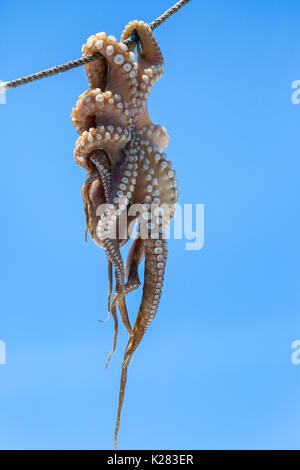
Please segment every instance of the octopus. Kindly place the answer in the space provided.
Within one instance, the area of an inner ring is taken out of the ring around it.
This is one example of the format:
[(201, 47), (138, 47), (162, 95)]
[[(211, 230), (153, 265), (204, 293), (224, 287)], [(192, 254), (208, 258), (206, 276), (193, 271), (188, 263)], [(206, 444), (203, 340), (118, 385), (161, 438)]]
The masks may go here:
[[(72, 113), (72, 121), (79, 135), (74, 152), (75, 161), (88, 173), (82, 189), (83, 204), (86, 220), (86, 232), (97, 245), (104, 250), (107, 258), (109, 279), (108, 316), (113, 318), (115, 327), (113, 347), (106, 363), (106, 367), (116, 347), (118, 328), (118, 312), (129, 337), (123, 360), (115, 436), (115, 448), (117, 448), (117, 438), (127, 378), (128, 366), (145, 333), (157, 312), (163, 286), (167, 256), (167, 244), (165, 230), (174, 214), (178, 195), (176, 173), (163, 151), (168, 146), (169, 138), (164, 127), (152, 123), (148, 114), (147, 102), (152, 89), (162, 76), (164, 69), (164, 61), (161, 51), (149, 25), (141, 21), (134, 20), (126, 26), (118, 43), (114, 36), (101, 32), (89, 37), (82, 48), (83, 56), (98, 53), (99, 59), (84, 65), (90, 88), (81, 95)], [(135, 323), (131, 326), (126, 306), (126, 296), (141, 285), (137, 268), (145, 260), (144, 280), (142, 297)], [(130, 239), (132, 242), (125, 265), (120, 250)], [(134, 34), (138, 37), (136, 63), (135, 58), (135, 44), (127, 46), (124, 42)], [(112, 295), (114, 277), (116, 287)], [(135, 236), (131, 236), (135, 227), (137, 227)]]

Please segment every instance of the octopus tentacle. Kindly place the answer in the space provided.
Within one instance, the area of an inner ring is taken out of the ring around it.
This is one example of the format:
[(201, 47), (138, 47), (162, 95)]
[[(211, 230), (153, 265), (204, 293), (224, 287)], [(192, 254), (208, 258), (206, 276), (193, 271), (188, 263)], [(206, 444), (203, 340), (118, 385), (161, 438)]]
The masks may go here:
[[(100, 125), (108, 126), (118, 122), (120, 128), (119, 133), (130, 127), (130, 120), (127, 100), (123, 100), (120, 94), (114, 94), (109, 90), (102, 92), (100, 88), (94, 88), (96, 89), (89, 90), (82, 94), (72, 111), (72, 122), (74, 126), (78, 128), (77, 131), (80, 135), (91, 128), (94, 128)], [(128, 141), (128, 137), (125, 139), (120, 139), (114, 135), (117, 144), (119, 143), (121, 147)]]
[(124, 143), (128, 138), (129, 133), (127, 129), (117, 129), (112, 126), (100, 126), (97, 128), (90, 128), (89, 131), (84, 131), (82, 135), (77, 140), (75, 145), (74, 156), (76, 161), (82, 168), (87, 168), (90, 153), (96, 150), (102, 149), (106, 151), (109, 156), (118, 154), (118, 148), (119, 144), (115, 145), (119, 139)]
[[(138, 275), (138, 266), (144, 258), (144, 248), (143, 243), (138, 234), (131, 247), (127, 257), (126, 266), (126, 277), (128, 280), (123, 289), (121, 293), (114, 292), (115, 294), (110, 308), (114, 308), (116, 301), (117, 303), (121, 314), (121, 309), (126, 310), (125, 295), (127, 295), (134, 290), (136, 290), (140, 285), (140, 281)], [(130, 331), (127, 324), (126, 328), (128, 332), (132, 335), (132, 328), (129, 322)]]
[[(99, 200), (99, 184), (101, 183), (104, 194), (104, 201), (107, 202), (111, 200), (111, 170), (109, 161), (106, 153), (102, 150), (97, 150), (89, 154), (90, 161), (94, 164), (98, 172), (98, 178), (94, 180), (88, 188), (88, 198), (91, 202), (89, 206), (86, 200), (85, 202), (88, 207), (88, 216), (91, 212), (92, 226), (92, 235), (94, 231), (93, 223), (96, 223), (95, 215), (100, 216), (96, 228), (96, 232), (99, 242), (107, 254), (108, 262), (113, 264), (115, 268), (116, 280), (116, 291), (121, 293), (124, 286), (124, 267), (122, 258), (120, 253), (118, 240), (113, 238), (108, 228), (112, 226), (116, 218), (107, 207), (113, 208), (113, 204), (102, 206), (96, 206), (102, 200)], [(119, 308), (122, 320), (130, 335), (132, 333), (125, 302), (119, 302)], [(111, 289), (111, 280), (110, 282), (110, 291)], [(110, 306), (110, 312), (113, 306)], [(105, 211), (101, 214), (101, 210)], [(110, 301), (110, 292), (109, 299)]]
[(126, 276), (128, 280), (124, 287), (126, 291), (130, 292), (138, 288), (140, 284), (138, 273), (138, 266), (142, 261), (145, 255), (144, 249), (144, 245), (142, 240), (140, 237), (140, 233), (138, 233), (130, 249), (127, 257), (125, 270)]
[[(157, 147), (149, 140), (142, 140), (137, 133), (133, 134), (135, 145), (139, 152), (138, 166), (139, 177), (132, 200), (143, 200), (145, 211), (141, 214), (141, 233), (145, 233), (142, 224), (146, 225), (146, 239), (143, 240), (145, 253), (145, 269), (143, 295), (137, 319), (133, 328), (133, 333), (129, 340), (123, 360), (117, 420), (115, 435), (115, 446), (117, 441), (117, 437), (127, 377), (127, 369), (132, 356), (140, 343), (146, 330), (155, 316), (158, 306), (163, 282), (167, 252), (166, 241), (162, 239), (163, 229), (169, 222), (173, 214), (177, 196), (177, 192), (175, 180), (175, 171), (171, 169), (173, 163), (166, 161), (166, 155), (159, 152)], [(151, 204), (156, 208), (150, 214)], [(164, 208), (159, 207), (163, 204)]]
[[(133, 63), (134, 59), (134, 54), (128, 53), (128, 49), (126, 45), (122, 43), (118, 43), (114, 36), (108, 36), (104, 33), (99, 33), (94, 36), (89, 37), (86, 43), (83, 47), (83, 56), (96, 53), (100, 53), (104, 57), (108, 64), (108, 72), (105, 87), (114, 93), (118, 93), (118, 90), (122, 89), (122, 95), (125, 100), (129, 101), (135, 91), (134, 83), (132, 81), (136, 74)], [(91, 69), (89, 68), (89, 74)]]
[(163, 56), (149, 24), (142, 21), (135, 20), (130, 22), (125, 28), (123, 32), (121, 37), (121, 41), (125, 41), (127, 39), (136, 32), (139, 38), (142, 48), (139, 52), (137, 66), (138, 64), (138, 77), (140, 78), (146, 69), (150, 67), (157, 67), (152, 71), (157, 73), (157, 79), (159, 75), (159, 79), (163, 71), (164, 65), (164, 61)]
[[(138, 35), (141, 45), (138, 49), (137, 72), (137, 81), (138, 83), (136, 93), (132, 101), (135, 111), (133, 119), (136, 123), (139, 119), (139, 114), (145, 112), (147, 101), (154, 85), (162, 76), (164, 68), (164, 60), (157, 42), (149, 25), (141, 21), (136, 20), (129, 23), (124, 30), (121, 37), (121, 41), (123, 41), (130, 37), (134, 32)], [(151, 122), (149, 116), (146, 121), (144, 116), (143, 124), (148, 124)]]
[(117, 240), (112, 240), (109, 238), (104, 238), (100, 240), (109, 260), (115, 268), (116, 286), (116, 290), (121, 292), (124, 285), (124, 267)]
[[(111, 303), (111, 309), (115, 307), (117, 301), (122, 321), (129, 334), (133, 333), (129, 320), (125, 302), (122, 298), (125, 295), (123, 279), (124, 275), (123, 262), (121, 272), (121, 256), (119, 250), (119, 246), (117, 241), (112, 239), (116, 237), (121, 215), (126, 211), (133, 192), (135, 187), (137, 174), (136, 170), (138, 166), (136, 162), (137, 158), (133, 150), (130, 146), (125, 152), (126, 158), (121, 168), (119, 176), (109, 199), (110, 204), (109, 208), (105, 209), (101, 216), (96, 229), (96, 233), (98, 238), (106, 249), (112, 260), (115, 258), (111, 257), (116, 253), (119, 261), (116, 265), (113, 260), (115, 266), (117, 279), (116, 290)], [(106, 239), (105, 245), (102, 241)]]
[(115, 308), (116, 301), (121, 315), (122, 320), (127, 330), (130, 335), (132, 334), (132, 328), (129, 321), (126, 307), (125, 298), (126, 295), (135, 290), (140, 286), (140, 282), (137, 269), (144, 256), (144, 251), (142, 242), (140, 240), (136, 239), (132, 246), (128, 255), (126, 264), (126, 268), (128, 272), (126, 276), (128, 280), (121, 292), (115, 292), (111, 303), (110, 310)]
[(111, 190), (112, 179), (111, 174), (111, 165), (106, 153), (102, 149), (90, 153), (89, 156), (90, 161), (94, 164), (97, 169), (99, 173), (102, 185), (104, 190), (105, 200), (108, 201), (110, 196)]
[(108, 321), (110, 317), (111, 313), (110, 308), (111, 299), (112, 291), (113, 286), (112, 285), (113, 280), (112, 279), (112, 263), (108, 260), (107, 259), (108, 265), (108, 283), (109, 283), (107, 299), (107, 308), (108, 312), (107, 317), (103, 320), (98, 320), (102, 323), (104, 323)]
[[(98, 166), (94, 165), (90, 160), (87, 162), (88, 172), (86, 181), (82, 188), (82, 194), (86, 219), (87, 229), (93, 237), (94, 232), (93, 213), (97, 204), (106, 203), (106, 195), (109, 190), (110, 180), (110, 164), (104, 151), (97, 151), (95, 154), (95, 162)], [(95, 192), (95, 186), (96, 188), (96, 195)]]
[[(84, 65), (85, 70), (88, 78), (89, 84), (90, 89), (99, 88), (103, 90), (105, 88), (107, 80), (107, 72), (108, 66), (107, 62), (103, 56), (102, 58), (99, 54), (99, 59), (90, 63)], [(86, 47), (86, 43), (82, 47), (82, 53), (85, 53)], [(96, 37), (101, 36), (106, 33), (96, 33)], [(92, 36), (86, 41), (88, 42), (95, 36)]]
[(112, 263), (108, 261), (108, 272), (109, 286), (107, 302), (108, 311), (110, 314), (110, 304), (112, 292), (112, 287), (113, 289), (112, 282)]
[(163, 149), (169, 145), (169, 137), (165, 128), (159, 125), (155, 125), (151, 123), (152, 124), (145, 125), (136, 131), (137, 136), (142, 140), (148, 140), (150, 145), (153, 147), (157, 146), (158, 149), (161, 153)]
[(122, 371), (119, 396), (119, 401), (117, 419), (115, 430), (115, 448), (117, 448), (117, 438), (120, 422), (121, 413), (124, 399), (125, 390), (127, 379), (127, 368), (134, 353), (141, 341), (148, 327), (154, 318), (156, 314), (161, 294), (164, 277), (165, 268), (167, 256), (167, 250), (166, 241), (161, 239), (154, 240), (153, 239), (144, 240), (145, 256), (145, 269), (143, 293), (142, 301), (136, 321), (133, 330), (133, 334), (130, 338), (125, 351), (122, 367)]
[[(178, 195), (176, 176), (176, 172), (172, 167), (172, 162), (166, 159), (166, 154), (159, 152), (157, 147), (155, 145), (151, 145), (151, 141), (142, 139), (135, 133), (135, 139), (139, 152), (138, 166), (139, 176), (133, 197), (133, 202), (143, 201), (147, 204), (151, 203), (155, 205), (165, 204), (165, 205), (170, 207), (170, 212), (173, 213)], [(149, 209), (149, 205), (145, 207)]]
[(128, 314), (126, 307), (125, 301), (121, 302), (121, 296), (123, 292), (124, 288), (124, 267), (121, 255), (119, 248), (118, 240), (113, 239), (107, 238), (100, 238), (100, 240), (104, 250), (105, 250), (109, 261), (113, 264), (115, 268), (116, 286), (115, 292), (111, 302), (109, 311), (111, 312), (115, 311), (115, 307), (117, 300), (122, 321), (129, 334), (131, 334), (132, 330), (129, 319)]
[(89, 206), (90, 208), (91, 202), (88, 193), (88, 184), (86, 183), (82, 186), (81, 191), (83, 202), (84, 210), (86, 221), (85, 240), (86, 243), (87, 241), (87, 235), (88, 231), (92, 234), (93, 234), (92, 221), (90, 215)]
[(114, 308), (110, 310), (114, 320), (114, 334), (113, 347), (108, 357), (105, 365), (105, 369), (107, 369), (110, 359), (116, 348), (117, 339), (118, 331), (118, 320), (116, 312), (116, 308)]
[(80, 135), (86, 130), (92, 127), (95, 127), (96, 123), (95, 118), (95, 103), (94, 96), (90, 90), (89, 90), (81, 94), (76, 104), (75, 108), (73, 108), (71, 116), (73, 125), (78, 128), (77, 131)]
[[(99, 236), (98, 224), (95, 231), (94, 227), (97, 222), (97, 217), (99, 220), (99, 208), (97, 203), (99, 202), (99, 191), (101, 187), (103, 191), (103, 186), (99, 177), (97, 180), (93, 181), (89, 187), (89, 197), (92, 203), (90, 210), (92, 222), (92, 230), (93, 238), (96, 231), (97, 236), (97, 240), (100, 245), (105, 251), (107, 255), (108, 261), (112, 263), (115, 268), (116, 284), (116, 289), (121, 291), (124, 284), (124, 267), (122, 258), (120, 253), (118, 240), (107, 237), (106, 232), (104, 232), (104, 235)], [(100, 205), (101, 209), (103, 209), (102, 204)]]
[(125, 299), (125, 295), (126, 291), (125, 290), (125, 285), (121, 291), (116, 291), (111, 304), (111, 309), (112, 307), (113, 309), (116, 302), (120, 313), (121, 319), (129, 335), (133, 334), (132, 333), (132, 327), (129, 318), (126, 305)]

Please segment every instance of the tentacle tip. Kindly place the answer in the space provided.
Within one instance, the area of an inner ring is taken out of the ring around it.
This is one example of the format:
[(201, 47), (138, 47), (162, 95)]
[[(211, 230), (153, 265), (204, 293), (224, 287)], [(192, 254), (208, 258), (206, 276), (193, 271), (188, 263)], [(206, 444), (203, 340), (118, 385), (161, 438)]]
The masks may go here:
[(115, 343), (113, 349), (109, 355), (105, 365), (105, 370), (107, 369), (108, 365), (113, 354), (116, 348), (116, 344)]
[(111, 353), (110, 355), (106, 362), (105, 366), (105, 370), (107, 370), (110, 360), (111, 356)]
[(107, 315), (104, 319), (104, 320), (99, 319), (98, 322), (103, 323), (107, 322), (110, 318), (111, 314), (110, 310), (108, 310), (108, 314)]
[(103, 323), (104, 323), (108, 321), (110, 317), (110, 315), (108, 315), (104, 320), (100, 320), (99, 318), (98, 322)]

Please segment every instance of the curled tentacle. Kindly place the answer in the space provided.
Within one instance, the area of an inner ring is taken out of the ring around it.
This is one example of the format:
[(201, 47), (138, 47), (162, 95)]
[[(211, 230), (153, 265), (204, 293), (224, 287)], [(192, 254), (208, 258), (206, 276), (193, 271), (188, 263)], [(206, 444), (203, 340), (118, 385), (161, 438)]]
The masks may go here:
[[(119, 93), (119, 90), (122, 90), (122, 95), (123, 99), (129, 102), (135, 91), (135, 86), (132, 81), (135, 77), (136, 74), (133, 61), (134, 59), (134, 54), (128, 53), (128, 49), (125, 44), (117, 42), (115, 36), (108, 36), (104, 33), (98, 33), (97, 35), (89, 37), (86, 43), (83, 47), (83, 56), (95, 53), (100, 53), (105, 59), (108, 65), (108, 72), (106, 76), (105, 88), (109, 90), (113, 93)], [(93, 67), (89, 67), (89, 71), (90, 75)], [(104, 89), (103, 85), (98, 88)]]
[(140, 40), (141, 48), (138, 52), (137, 70), (139, 80), (145, 71), (150, 68), (154, 74), (150, 77), (153, 81), (152, 85), (161, 78), (164, 68), (164, 61), (163, 56), (149, 24), (142, 21), (134, 20), (127, 25), (124, 30), (121, 37), (121, 42), (127, 39), (136, 32)]
[[(129, 131), (120, 127), (116, 128), (110, 125), (106, 126), (102, 125), (96, 128), (92, 128), (88, 131), (84, 131), (82, 135), (77, 140), (75, 145), (74, 156), (76, 161), (81, 167), (86, 168), (88, 167), (89, 156), (91, 152), (102, 149), (110, 156), (114, 156), (111, 160), (114, 164), (115, 159), (123, 145), (129, 137)], [(120, 141), (120, 144), (117, 142)]]
[[(86, 130), (102, 125), (107, 126), (112, 125), (118, 122), (120, 129), (119, 134), (125, 129), (129, 129), (130, 124), (130, 120), (128, 107), (128, 103), (122, 99), (121, 95), (115, 94), (108, 90), (103, 92), (98, 88), (95, 89), (89, 90), (82, 94), (72, 111), (72, 122), (74, 126), (78, 128), (78, 133), (81, 134)], [(123, 146), (129, 140), (127, 139), (122, 139), (117, 142)]]

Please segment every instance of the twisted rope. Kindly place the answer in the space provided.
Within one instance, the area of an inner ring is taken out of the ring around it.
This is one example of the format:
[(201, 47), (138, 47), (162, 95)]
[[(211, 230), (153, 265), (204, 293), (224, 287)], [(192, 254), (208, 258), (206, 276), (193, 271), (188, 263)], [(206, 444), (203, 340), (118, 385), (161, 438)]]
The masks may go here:
[[(19, 78), (8, 82), (4, 82), (0, 84), (0, 93), (1, 93), (9, 89), (18, 87), (24, 85), (28, 83), (59, 74), (84, 65), (91, 62), (96, 60), (103, 56), (97, 53), (96, 54), (92, 54), (76, 60), (69, 61), (64, 64), (60, 65), (32, 74), (28, 76)], [(189, 2), (192, 0), (180, 0), (159, 17), (150, 23), (151, 30), (154, 30), (166, 21), (175, 14)], [(138, 41), (138, 38), (135, 34), (123, 42), (128, 46), (133, 44)]]

